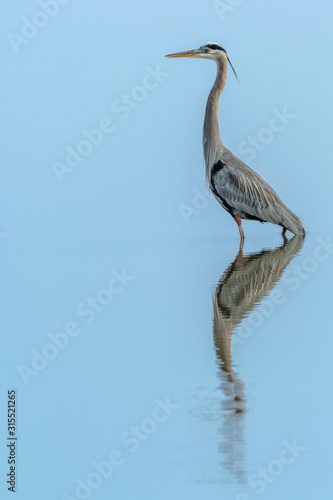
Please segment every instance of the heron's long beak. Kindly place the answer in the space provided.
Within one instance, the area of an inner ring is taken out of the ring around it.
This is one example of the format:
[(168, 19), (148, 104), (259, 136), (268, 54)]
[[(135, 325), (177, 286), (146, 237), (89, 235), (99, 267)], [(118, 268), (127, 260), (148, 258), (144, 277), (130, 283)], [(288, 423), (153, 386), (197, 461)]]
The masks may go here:
[(188, 51), (185, 51), (171, 54), (164, 56), (169, 58), (184, 57), (194, 57), (201, 52), (198, 50), (192, 50)]

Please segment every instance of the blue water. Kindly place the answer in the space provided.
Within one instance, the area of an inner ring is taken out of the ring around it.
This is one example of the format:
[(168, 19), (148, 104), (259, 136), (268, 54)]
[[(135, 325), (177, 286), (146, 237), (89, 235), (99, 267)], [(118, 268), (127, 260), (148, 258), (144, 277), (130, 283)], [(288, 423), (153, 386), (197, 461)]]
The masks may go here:
[[(161, 4), (149, 2), (113, 5), (106, 1), (56, 4), (52, 14), (38, 14), (43, 7), (31, 0), (8, 6), (0, 21), (4, 65), (2, 110), (5, 117), (0, 196), (0, 262), (3, 346), (1, 361), (1, 498), (13, 498), (8, 488), (7, 390), (16, 390), (16, 500), (139, 499), (277, 500), (332, 499), (332, 348), (330, 296), (333, 261), (332, 229), (329, 219), (331, 200), (331, 124), (330, 73), (331, 8), (325, 3), (295, 5), (242, 2), (221, 18), (213, 4), (188, 2)], [(227, 147), (261, 174), (305, 223), (306, 239), (297, 237), (284, 244), (279, 227), (244, 221), (245, 243), (242, 251), (235, 222), (205, 190), (201, 135), (205, 102), (216, 72), (213, 63), (197, 60), (165, 60), (163, 54), (194, 48), (212, 39), (226, 46), (241, 83), (229, 75), (220, 110), (221, 135)], [(280, 114), (279, 133), (271, 126)]]
[[(16, 388), (18, 403), (18, 498), (60, 498), (65, 493), (75, 497), (76, 479), (86, 480), (95, 470), (93, 463), (105, 462), (116, 449), (120, 452), (122, 460), (91, 494), (91, 498), (172, 497), (217, 498), (222, 494), (238, 499), (255, 498), (263, 490), (263, 498), (294, 498), (329, 497), (331, 489), (331, 407), (329, 395), (331, 339), (327, 306), (322, 294), (332, 265), (332, 249), (326, 250), (311, 234), (304, 240), (295, 237), (285, 247), (277, 234), (266, 239), (265, 251), (245, 253), (239, 257), (237, 241), (177, 242), (117, 246), (93, 244), (56, 246), (55, 240), (13, 251), (3, 247), (2, 273), (7, 287), (7, 305), (3, 319), (10, 329), (6, 337), (3, 365), (7, 386)], [(59, 334), (70, 321), (80, 329), (46, 365), (33, 359), (32, 349), (47, 357), (53, 356), (49, 334)], [(115, 270), (120, 273), (124, 268), (127, 281), (118, 294), (105, 292)], [(262, 479), (259, 470), (271, 467), (267, 480)], [(89, 297), (101, 311), (95, 311), (85, 303)], [(245, 247), (258, 246), (258, 241), (245, 241)], [(285, 451), (286, 445), (295, 446), (294, 454)], [(19, 364), (32, 369), (35, 373), (25, 372)], [(316, 252), (325, 260), (317, 261), (314, 256)], [(306, 278), (298, 278), (299, 269)]]

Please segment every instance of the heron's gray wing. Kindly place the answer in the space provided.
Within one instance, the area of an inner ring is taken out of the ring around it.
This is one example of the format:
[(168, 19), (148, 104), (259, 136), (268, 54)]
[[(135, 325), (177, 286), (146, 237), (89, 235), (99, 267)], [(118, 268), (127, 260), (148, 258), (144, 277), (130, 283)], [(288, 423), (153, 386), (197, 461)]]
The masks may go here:
[(222, 200), (241, 216), (251, 216), (248, 218), (256, 218), (263, 221), (268, 221), (277, 224), (281, 224), (281, 209), (285, 209), (289, 211), (275, 191), (270, 187), (268, 183), (249, 167), (233, 155), (230, 151), (225, 149), (222, 156), (223, 168), (217, 171), (214, 177), (215, 196)]

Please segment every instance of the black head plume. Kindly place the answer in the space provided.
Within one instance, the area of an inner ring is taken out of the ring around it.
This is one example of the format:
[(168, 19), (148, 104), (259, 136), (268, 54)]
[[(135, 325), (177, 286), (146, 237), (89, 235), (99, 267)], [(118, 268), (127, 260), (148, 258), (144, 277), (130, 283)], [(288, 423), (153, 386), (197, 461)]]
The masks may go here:
[(228, 56), (227, 57), (228, 61), (230, 65), (237, 80), (239, 83), (239, 80), (236, 72)]

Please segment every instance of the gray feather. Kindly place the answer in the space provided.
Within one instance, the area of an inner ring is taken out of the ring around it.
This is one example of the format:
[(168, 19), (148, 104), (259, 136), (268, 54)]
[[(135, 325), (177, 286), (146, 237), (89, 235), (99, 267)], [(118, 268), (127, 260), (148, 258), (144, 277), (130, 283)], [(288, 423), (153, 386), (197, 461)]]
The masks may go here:
[(228, 149), (224, 148), (219, 158), (227, 165), (214, 175), (215, 190), (214, 194), (223, 207), (221, 199), (225, 200), (241, 218), (246, 219), (257, 218), (264, 222), (268, 222), (282, 226), (295, 234), (304, 233), (303, 225), (300, 219), (283, 203), (281, 199), (269, 184), (253, 170), (240, 160), (233, 155)]

